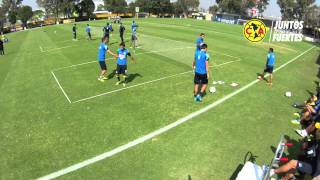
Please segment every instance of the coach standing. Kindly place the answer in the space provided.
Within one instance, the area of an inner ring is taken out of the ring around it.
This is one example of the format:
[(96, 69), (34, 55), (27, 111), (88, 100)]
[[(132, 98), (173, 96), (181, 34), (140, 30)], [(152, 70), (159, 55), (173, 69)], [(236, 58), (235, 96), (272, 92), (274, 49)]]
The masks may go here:
[(122, 42), (124, 42), (124, 38), (123, 37), (125, 29), (124, 25), (121, 23), (120, 26), (119, 30), (121, 41)]
[(4, 55), (5, 54), (4, 51), (4, 43), (2, 39), (0, 39), (0, 55)]
[(75, 23), (72, 29), (73, 33), (73, 40), (76, 40), (77, 39), (76, 35), (77, 37), (76, 29), (77, 31), (76, 25)]

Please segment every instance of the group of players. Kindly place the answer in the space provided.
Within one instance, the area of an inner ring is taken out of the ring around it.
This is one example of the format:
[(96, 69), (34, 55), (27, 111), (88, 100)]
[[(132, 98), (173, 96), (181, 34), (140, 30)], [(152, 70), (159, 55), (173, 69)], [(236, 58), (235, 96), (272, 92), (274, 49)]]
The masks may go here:
[[(103, 82), (109, 78), (105, 75), (107, 75), (106, 54), (107, 53), (113, 56), (116, 61), (117, 61), (117, 65), (116, 74), (118, 81), (116, 84), (117, 85), (121, 84), (125, 87), (127, 83), (128, 76), (127, 63), (127, 56), (128, 58), (128, 55), (135, 64), (135, 61), (133, 57), (129, 51), (126, 47), (124, 40), (124, 36), (125, 28), (123, 24), (121, 22), (119, 29), (120, 36), (121, 42), (118, 49), (116, 53), (113, 53), (109, 48), (110, 34), (113, 30), (111, 24), (107, 23), (107, 24), (103, 29), (104, 34), (101, 40), (100, 47), (99, 45), (98, 59), (99, 65), (101, 69), (101, 72), (98, 78), (99, 82)], [(131, 42), (134, 48), (135, 48), (137, 43), (137, 31), (138, 25), (133, 20), (132, 25), (132, 31)], [(91, 35), (90, 31), (86, 30), (91, 40)], [(88, 25), (87, 28), (88, 30)], [(122, 80), (121, 78), (122, 75)]]
[[(135, 62), (134, 59), (128, 49), (125, 48), (125, 44), (123, 36), (124, 34), (125, 28), (121, 22), (119, 30), (121, 42), (117, 51), (117, 53), (113, 53), (108, 46), (110, 38), (110, 34), (113, 30), (111, 25), (107, 22), (107, 26), (103, 28), (104, 36), (101, 41), (99, 48), (98, 59), (101, 70), (101, 72), (98, 78), (99, 81), (103, 82), (108, 79), (107, 75), (107, 67), (105, 61), (106, 57), (106, 53), (111, 54), (117, 61), (117, 66), (116, 73), (118, 81), (115, 85), (123, 84), (123, 86), (126, 86), (128, 73), (127, 68), (127, 56), (131, 57), (131, 60)], [(194, 100), (197, 102), (201, 102), (204, 95), (205, 95), (208, 83), (208, 79), (210, 78), (209, 61), (210, 57), (207, 51), (208, 45), (204, 42), (205, 34), (201, 33), (196, 42), (196, 48), (193, 62), (192, 63), (192, 68), (194, 72)], [(265, 77), (266, 73), (269, 73), (269, 77), (268, 84), (272, 86), (272, 75), (274, 67), (275, 61), (275, 56), (273, 48), (270, 48), (267, 57), (266, 67), (263, 73), (257, 77), (261, 80), (266, 80)], [(131, 42), (133, 43), (133, 47), (135, 47), (137, 38), (137, 25), (134, 20), (132, 23), (132, 33)], [(91, 38), (90, 28), (88, 24), (86, 31), (90, 40)], [(121, 74), (123, 78), (121, 82)]]

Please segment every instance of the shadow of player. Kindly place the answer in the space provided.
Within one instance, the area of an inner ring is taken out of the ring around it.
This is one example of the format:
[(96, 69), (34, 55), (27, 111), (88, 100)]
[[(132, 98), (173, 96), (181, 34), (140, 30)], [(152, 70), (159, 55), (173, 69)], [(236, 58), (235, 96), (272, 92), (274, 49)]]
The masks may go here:
[(127, 83), (130, 83), (131, 82), (138, 77), (144, 77), (142, 75), (138, 73), (133, 73), (135, 74), (129, 74), (127, 79)]

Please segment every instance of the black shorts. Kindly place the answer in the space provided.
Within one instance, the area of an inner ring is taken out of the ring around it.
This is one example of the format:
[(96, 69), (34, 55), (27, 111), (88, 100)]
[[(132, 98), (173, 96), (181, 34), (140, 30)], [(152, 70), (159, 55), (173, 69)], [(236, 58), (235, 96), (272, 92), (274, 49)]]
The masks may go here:
[(127, 65), (121, 65), (117, 64), (117, 69), (116, 73), (119, 75), (120, 74), (126, 75), (127, 73)]
[(302, 173), (305, 173), (311, 175), (313, 172), (313, 168), (311, 164), (305, 162), (299, 161), (298, 160), (297, 170)]
[(265, 73), (269, 73), (272, 74), (273, 72), (273, 66), (266, 66), (266, 69), (264, 71)]
[(101, 68), (101, 70), (107, 70), (107, 67), (105, 61), (99, 61), (99, 64)]
[(208, 84), (208, 81), (207, 74), (201, 74), (195, 73), (194, 80), (194, 84)]
[(104, 34), (104, 38), (108, 38), (109, 39), (110, 38), (110, 34)]
[(131, 38), (132, 42), (133, 41), (137, 40), (137, 36), (136, 35), (132, 35)]

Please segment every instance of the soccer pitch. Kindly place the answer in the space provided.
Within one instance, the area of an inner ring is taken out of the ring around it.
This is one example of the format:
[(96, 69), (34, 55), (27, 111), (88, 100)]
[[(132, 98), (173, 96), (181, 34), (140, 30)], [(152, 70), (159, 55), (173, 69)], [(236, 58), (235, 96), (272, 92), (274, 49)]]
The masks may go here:
[[(285, 134), (294, 140), (299, 138), (292, 130), (298, 127), (289, 124), (295, 110), (290, 106), (294, 102), (301, 102), (309, 96), (308, 91), (315, 92), (315, 81), (319, 81), (320, 46), (306, 42), (296, 43), (268, 43), (268, 37), (261, 43), (252, 44), (242, 36), (242, 26), (224, 24), (202, 21), (178, 19), (151, 19), (137, 19), (139, 46), (134, 52), (127, 41), (127, 46), (138, 63), (128, 63), (129, 77), (127, 87), (114, 85), (117, 81), (114, 72), (117, 62), (108, 54), (107, 59), (109, 79), (103, 83), (96, 80), (100, 70), (96, 58), (105, 20), (77, 23), (79, 41), (72, 41), (71, 25), (59, 25), (8, 34), (10, 42), (5, 46), (6, 56), (0, 56), (0, 137), (1, 141), (0, 150), (0, 179), (30, 179), (56, 177), (63, 179), (213, 179), (221, 180), (233, 178), (237, 169), (243, 163), (246, 152), (252, 152), (259, 164), (269, 163), (273, 156), (272, 147), (277, 144), (281, 134)], [(218, 91), (214, 94), (207, 93), (202, 103), (195, 103), (193, 99), (193, 75), (191, 67), (195, 49), (195, 41), (200, 32), (206, 33), (205, 41), (209, 47), (211, 74), (210, 82), (222, 80), (225, 84), (215, 85)], [(271, 88), (263, 81), (256, 80), (257, 74), (264, 69), (268, 48), (273, 46), (277, 58), (274, 84)], [(114, 24), (114, 31), (111, 37), (111, 51), (116, 52), (119, 42), (118, 26)], [(94, 40), (86, 41), (85, 26), (88, 22), (92, 26)], [(123, 20), (126, 27), (126, 40), (129, 41), (131, 20)], [(290, 98), (283, 97), (286, 91), (292, 91), (294, 96)], [(239, 87), (234, 88), (229, 85), (234, 82), (239, 83)], [(296, 155), (287, 151), (289, 157)]]

